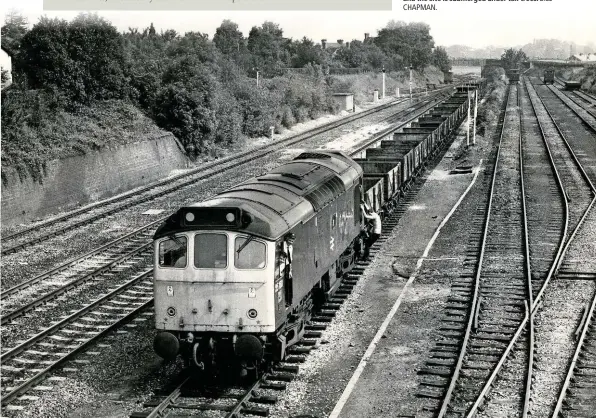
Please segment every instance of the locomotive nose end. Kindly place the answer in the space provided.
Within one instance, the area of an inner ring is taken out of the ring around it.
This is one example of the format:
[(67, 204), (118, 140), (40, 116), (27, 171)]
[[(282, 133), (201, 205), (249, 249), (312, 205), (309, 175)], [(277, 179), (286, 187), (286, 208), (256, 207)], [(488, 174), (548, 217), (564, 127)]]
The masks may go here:
[(164, 359), (169, 360), (174, 359), (177, 355), (179, 351), (179, 342), (177, 338), (171, 333), (167, 332), (161, 332), (155, 336), (153, 347), (154, 345), (154, 350), (158, 355)]
[(264, 354), (264, 350), (262, 342), (254, 335), (241, 335), (237, 340), (235, 346), (235, 352), (237, 356), (243, 359), (250, 360), (261, 360)]

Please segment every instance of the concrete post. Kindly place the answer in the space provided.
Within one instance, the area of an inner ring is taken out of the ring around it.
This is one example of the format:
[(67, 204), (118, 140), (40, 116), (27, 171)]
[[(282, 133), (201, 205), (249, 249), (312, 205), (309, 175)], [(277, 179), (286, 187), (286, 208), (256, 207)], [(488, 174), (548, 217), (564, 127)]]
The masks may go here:
[(384, 100), (386, 96), (385, 93), (386, 84), (385, 75), (385, 70), (383, 66), (382, 73), (382, 97)]
[(412, 68), (413, 68), (410, 64), (409, 81), (409, 86), (410, 96), (410, 100), (412, 100)]
[(379, 94), (378, 90), (375, 89), (374, 91), (373, 98), (373, 102), (378, 102), (379, 98)]
[(476, 143), (475, 139), (476, 135), (476, 122), (477, 116), (478, 96), (478, 91), (475, 91), (475, 100), (473, 126), (473, 142), (474, 146)]
[(274, 134), (275, 128), (274, 126), (270, 126), (270, 137), (272, 138)]
[(400, 90), (398, 86), (396, 89), (396, 97), (399, 98), (400, 98)]
[(468, 95), (468, 99), (467, 118), (466, 122), (467, 136), (467, 145), (469, 148), (470, 132), (470, 93), (468, 89), (467, 97)]

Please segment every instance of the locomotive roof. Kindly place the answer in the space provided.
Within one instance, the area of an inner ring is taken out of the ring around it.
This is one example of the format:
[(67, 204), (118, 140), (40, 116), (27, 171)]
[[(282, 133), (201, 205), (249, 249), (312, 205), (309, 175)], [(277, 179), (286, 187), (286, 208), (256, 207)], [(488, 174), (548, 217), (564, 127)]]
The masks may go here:
[[(165, 222), (155, 233), (155, 239), (180, 231), (204, 229), (232, 229), (274, 240), (283, 235), (299, 223), (307, 220), (357, 182), (362, 176), (362, 170), (359, 165), (341, 151), (317, 150), (302, 153), (293, 160), (277, 167), (264, 175), (250, 179), (219, 194), (208, 200), (190, 205), (180, 209)], [(199, 222), (195, 225), (182, 225), (185, 212), (196, 210), (200, 214), (201, 208), (207, 208), (211, 211), (219, 209), (225, 211), (235, 208), (251, 218), (249, 222), (222, 228), (221, 224), (209, 226)]]

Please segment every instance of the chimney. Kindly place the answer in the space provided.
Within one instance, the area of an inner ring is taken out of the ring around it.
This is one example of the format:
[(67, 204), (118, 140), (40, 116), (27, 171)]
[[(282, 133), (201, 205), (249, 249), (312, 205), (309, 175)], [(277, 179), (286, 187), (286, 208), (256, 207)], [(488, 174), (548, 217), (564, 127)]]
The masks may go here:
[(326, 45), (327, 39), (323, 39), (321, 40), (322, 48), (322, 49), (326, 49)]
[(364, 33), (364, 39), (365, 41), (368, 40), (369, 36), (369, 33)]

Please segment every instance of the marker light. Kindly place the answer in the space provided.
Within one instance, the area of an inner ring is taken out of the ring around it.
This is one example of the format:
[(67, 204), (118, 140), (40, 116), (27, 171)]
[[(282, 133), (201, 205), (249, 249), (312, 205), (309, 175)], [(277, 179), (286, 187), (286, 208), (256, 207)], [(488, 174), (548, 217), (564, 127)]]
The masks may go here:
[(235, 218), (235, 217), (234, 213), (230, 213), (232, 212), (226, 214), (226, 220), (231, 223), (232, 222), (234, 222)]
[(195, 218), (195, 215), (191, 212), (187, 212), (185, 216), (186, 221), (189, 222), (193, 222)]

